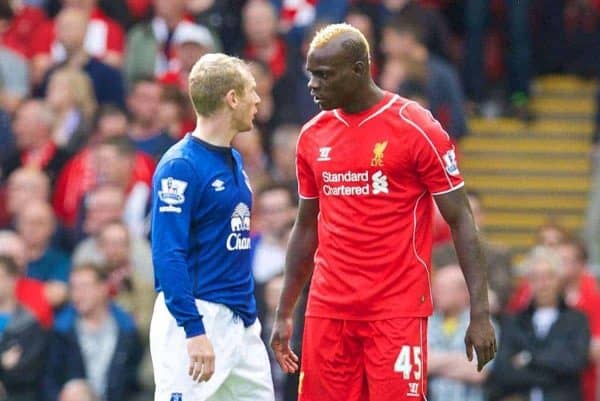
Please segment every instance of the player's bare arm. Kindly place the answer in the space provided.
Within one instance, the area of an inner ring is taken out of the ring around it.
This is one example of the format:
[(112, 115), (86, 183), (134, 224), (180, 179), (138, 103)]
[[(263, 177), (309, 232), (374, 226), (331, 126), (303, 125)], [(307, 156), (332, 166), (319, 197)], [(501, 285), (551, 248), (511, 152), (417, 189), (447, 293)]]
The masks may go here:
[(291, 234), (287, 250), (285, 266), (284, 285), (277, 309), (271, 339), (271, 345), (277, 360), (284, 372), (293, 374), (298, 368), (298, 358), (291, 349), (290, 340), (293, 330), (292, 317), (293, 311), (299, 295), (313, 271), (313, 259), (317, 246), (317, 218), (319, 211), (319, 199), (300, 199), (298, 213)]
[(453, 238), (460, 265), (466, 280), (470, 296), (470, 323), (465, 336), (466, 353), (469, 360), (473, 359), (473, 347), (476, 353), (479, 372), (496, 354), (496, 339), (493, 327), (490, 321), (487, 284), (487, 270), (482, 249), (470, 208), (463, 188), (445, 194), (435, 196), (435, 200), (442, 215), (451, 228)]

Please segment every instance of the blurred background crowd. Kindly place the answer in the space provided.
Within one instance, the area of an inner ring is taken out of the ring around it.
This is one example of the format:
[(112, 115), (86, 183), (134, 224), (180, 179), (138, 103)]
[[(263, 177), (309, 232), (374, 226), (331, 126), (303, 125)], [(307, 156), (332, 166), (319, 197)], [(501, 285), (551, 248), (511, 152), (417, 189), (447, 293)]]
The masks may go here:
[[(306, 87), (308, 77), (302, 65), (313, 33), (326, 23), (346, 21), (361, 29), (371, 44), (373, 76), (382, 88), (416, 100), (429, 108), (451, 135), (466, 166), (491, 162), (502, 146), (478, 153), (463, 144), (488, 122), (520, 127), (517, 134), (548, 126), (552, 136), (562, 134), (534, 100), (536, 80), (549, 74), (576, 77), (575, 90), (557, 108), (580, 105), (579, 96), (594, 90), (600, 66), (600, 0), (585, 0), (0, 0), (0, 401), (123, 401), (152, 399), (153, 381), (148, 348), (148, 329), (154, 298), (148, 215), (152, 172), (161, 154), (196, 125), (187, 94), (187, 76), (194, 62), (206, 52), (222, 51), (247, 60), (256, 79), (260, 102), (254, 131), (236, 136), (234, 145), (242, 154), (254, 189), (253, 232), (253, 267), (263, 332), (266, 342), (282, 282), (285, 248), (297, 204), (294, 152), (301, 125), (318, 111)], [(600, 401), (600, 292), (597, 280), (600, 269), (600, 129), (600, 113), (591, 112), (584, 123), (591, 127), (585, 135), (585, 178), (570, 173), (582, 160), (566, 160), (562, 178), (571, 182), (586, 181), (585, 193), (555, 201), (583, 205), (578, 222), (564, 225), (552, 215), (533, 223), (527, 240), (502, 244), (487, 234), (489, 226), (501, 232), (504, 224), (486, 222), (486, 202), (504, 181), (494, 176), (480, 184), (475, 178), (468, 197), (484, 241), (489, 270), (490, 299), (499, 335), (499, 353), (493, 364), (479, 373), (464, 355), (463, 335), (468, 322), (468, 296), (447, 228), (437, 216), (432, 263), (435, 313), (429, 323), (429, 401)], [(294, 401), (298, 377), (284, 375), (272, 361), (277, 401)], [(300, 351), (303, 305), (299, 305), (294, 348)], [(558, 168), (562, 163), (546, 158), (542, 163)], [(556, 199), (552, 192), (542, 192), (539, 198)], [(525, 203), (508, 199), (510, 208)], [(560, 80), (558, 90), (573, 86)], [(522, 182), (538, 185), (527, 175)], [(527, 157), (509, 163), (528, 163)]]

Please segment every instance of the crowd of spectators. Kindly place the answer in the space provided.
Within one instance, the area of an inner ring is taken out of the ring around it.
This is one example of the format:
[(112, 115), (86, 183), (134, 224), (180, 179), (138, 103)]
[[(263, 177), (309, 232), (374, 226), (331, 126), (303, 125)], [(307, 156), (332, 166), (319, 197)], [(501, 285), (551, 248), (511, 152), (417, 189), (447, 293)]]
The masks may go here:
[[(536, 118), (530, 107), (530, 79), (537, 74), (568, 73), (590, 78), (598, 74), (597, 51), (600, 38), (600, 2), (589, 0), (542, 1), (423, 0), (0, 0), (0, 401), (125, 401), (151, 398), (153, 383), (148, 347), (148, 328), (154, 300), (148, 217), (152, 174), (161, 154), (195, 127), (195, 116), (187, 96), (187, 76), (195, 61), (206, 52), (222, 51), (248, 60), (261, 99), (253, 132), (238, 134), (233, 144), (242, 153), (255, 196), (252, 216), (254, 272), (258, 305), (266, 342), (280, 290), (287, 238), (295, 215), (297, 198), (294, 152), (301, 125), (319, 110), (306, 87), (308, 80), (303, 64), (312, 34), (326, 23), (346, 21), (361, 29), (371, 44), (372, 72), (382, 88), (419, 101), (443, 124), (460, 150), (460, 139), (469, 134), (468, 116), (507, 116), (529, 122)], [(429, 400), (460, 401), (509, 400), (600, 401), (600, 378), (595, 369), (600, 360), (600, 290), (587, 265), (587, 251), (572, 234), (551, 223), (540, 227), (538, 243), (522, 264), (517, 264), (509, 249), (486, 240), (484, 200), (480, 194), (469, 193), (469, 200), (484, 240), (490, 283), (491, 303), (498, 328), (500, 349), (495, 363), (480, 373), (464, 357), (462, 338), (468, 319), (468, 297), (447, 232), (441, 226), (433, 255), (433, 288), (436, 312), (430, 321)], [(284, 375), (272, 360), (277, 400), (295, 400), (297, 377)], [(586, 232), (593, 264), (599, 264), (600, 211), (590, 207), (591, 224)], [(303, 307), (299, 307), (293, 346), (300, 352)], [(596, 134), (595, 159), (599, 154)]]

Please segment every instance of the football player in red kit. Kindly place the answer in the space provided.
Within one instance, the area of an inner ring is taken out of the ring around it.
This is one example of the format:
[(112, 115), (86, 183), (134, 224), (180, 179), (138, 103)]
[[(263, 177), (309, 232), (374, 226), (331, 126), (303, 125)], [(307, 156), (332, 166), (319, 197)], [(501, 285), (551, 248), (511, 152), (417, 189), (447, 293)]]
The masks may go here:
[(479, 371), (496, 353), (496, 339), (489, 315), (486, 270), (479, 240), (450, 138), (431, 113), (414, 102), (376, 87), (370, 74), (369, 46), (363, 35), (349, 24), (333, 24), (319, 31), (311, 41), (306, 66), (311, 77), (308, 85), (312, 95), (323, 111), (306, 124), (301, 131), (297, 148), (297, 169), (300, 201), (298, 214), (290, 239), (286, 261), (284, 285), (270, 342), (278, 361), (286, 373), (298, 370), (298, 359), (289, 346), (294, 305), (308, 278), (312, 275), (305, 322), (299, 390), (300, 401), (413, 401), (426, 399), (427, 357), (427, 318), (432, 312), (430, 276), (432, 237), (432, 215), (435, 201), (451, 230), (471, 298), (471, 319), (465, 338), (467, 358), (472, 359), (475, 349)]

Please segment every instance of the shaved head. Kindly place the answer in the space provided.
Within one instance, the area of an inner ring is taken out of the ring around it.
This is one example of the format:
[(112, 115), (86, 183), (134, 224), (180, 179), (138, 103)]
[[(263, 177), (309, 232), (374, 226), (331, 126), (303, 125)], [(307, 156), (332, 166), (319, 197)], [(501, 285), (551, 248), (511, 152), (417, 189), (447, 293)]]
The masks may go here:
[(309, 52), (326, 46), (333, 43), (338, 43), (343, 50), (346, 57), (347, 61), (353, 62), (362, 61), (370, 65), (370, 50), (368, 42), (365, 37), (358, 29), (347, 23), (336, 24), (328, 25), (317, 32), (310, 44)]

